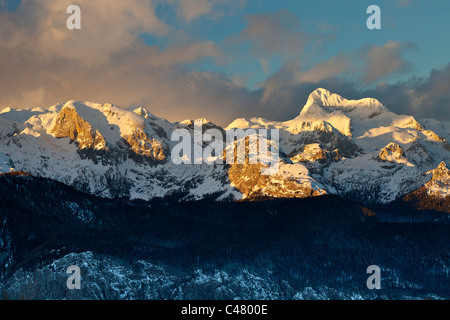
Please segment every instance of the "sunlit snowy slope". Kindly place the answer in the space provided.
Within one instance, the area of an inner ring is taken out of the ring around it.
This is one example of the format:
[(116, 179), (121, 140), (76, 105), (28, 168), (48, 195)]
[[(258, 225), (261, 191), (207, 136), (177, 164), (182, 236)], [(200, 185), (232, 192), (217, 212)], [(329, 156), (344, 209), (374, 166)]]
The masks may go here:
[[(261, 165), (242, 164), (226, 165), (175, 165), (171, 160), (171, 150), (178, 142), (171, 142), (172, 131), (180, 129), (194, 130), (193, 120), (172, 123), (153, 115), (145, 108), (127, 111), (113, 105), (71, 101), (46, 108), (21, 110), (6, 108), (0, 114), (0, 172), (24, 171), (36, 176), (56, 180), (88, 193), (109, 198), (121, 197), (147, 200), (172, 196), (180, 200), (189, 200), (213, 197), (218, 200), (234, 200), (264, 197), (308, 197), (326, 194), (335, 194), (369, 203), (387, 203), (422, 187), (428, 187), (430, 196), (449, 197), (449, 183), (447, 167), (450, 163), (450, 124), (428, 119), (418, 120), (411, 116), (394, 114), (376, 99), (349, 100), (323, 89), (317, 89), (310, 96), (298, 117), (290, 121), (280, 122), (257, 118), (236, 120), (224, 129), (202, 118), (203, 129), (215, 128), (222, 132), (226, 129), (279, 129), (280, 140), (275, 149), (280, 155), (280, 165), (277, 173), (267, 176), (261, 174)], [(432, 179), (434, 170), (439, 167), (441, 173), (439, 183)]]

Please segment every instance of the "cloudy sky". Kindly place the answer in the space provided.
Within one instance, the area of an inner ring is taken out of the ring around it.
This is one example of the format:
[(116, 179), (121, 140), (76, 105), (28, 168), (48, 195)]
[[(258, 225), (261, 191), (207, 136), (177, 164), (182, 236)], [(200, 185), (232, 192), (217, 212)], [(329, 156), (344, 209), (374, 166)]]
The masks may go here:
[[(6, 107), (43, 107), (73, 99), (103, 103), (110, 102), (126, 109), (144, 105), (154, 114), (173, 121), (203, 117), (224, 126), (236, 118), (257, 116), (275, 120), (288, 120), (298, 115), (310, 92), (321, 86), (351, 99), (367, 97), (377, 98), (394, 112), (414, 115), (418, 118), (433, 118), (450, 121), (450, 0), (370, 0), (320, 0), (310, 1), (288, 0), (50, 0), (0, 0), (0, 110)], [(367, 30), (367, 6), (378, 4), (382, 12), (382, 30)], [(81, 30), (66, 29), (67, 7), (73, 3), (81, 8)]]

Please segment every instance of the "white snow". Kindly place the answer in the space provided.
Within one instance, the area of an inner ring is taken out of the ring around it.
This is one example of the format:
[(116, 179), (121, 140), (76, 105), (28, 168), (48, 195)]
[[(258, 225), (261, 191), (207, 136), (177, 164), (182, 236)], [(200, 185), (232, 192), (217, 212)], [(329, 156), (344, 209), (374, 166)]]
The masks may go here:
[(6, 173), (10, 171), (11, 167), (10, 157), (7, 156), (1, 153), (0, 154), (0, 173)]
[[(23, 170), (42, 177), (54, 179), (100, 196), (111, 197), (113, 192), (107, 187), (107, 181), (127, 181), (129, 198), (148, 200), (155, 197), (162, 197), (184, 190), (190, 198), (199, 199), (212, 193), (223, 193), (221, 198), (232, 197), (240, 200), (243, 195), (228, 182), (228, 173), (222, 165), (174, 165), (170, 160), (170, 148), (175, 144), (170, 139), (171, 131), (192, 124), (193, 120), (175, 123), (157, 117), (144, 108), (138, 108), (133, 111), (124, 110), (114, 105), (75, 101), (68, 101), (46, 109), (36, 108), (31, 110), (6, 108), (0, 114), (0, 172), (7, 172), (12, 161), (16, 170)], [(322, 193), (329, 192), (339, 194), (373, 192), (372, 197), (379, 197), (384, 203), (424, 185), (427, 171), (437, 167), (441, 161), (450, 159), (450, 146), (446, 145), (450, 135), (450, 124), (429, 119), (417, 120), (410, 116), (392, 113), (376, 99), (349, 100), (323, 89), (318, 89), (312, 93), (298, 117), (284, 122), (267, 120), (262, 118), (236, 119), (225, 129), (279, 129), (280, 142), (274, 150), (281, 154), (302, 153), (306, 157), (307, 163), (290, 163), (288, 158), (281, 161), (278, 173), (270, 178), (273, 185), (282, 187), (286, 180)], [(168, 163), (153, 165), (138, 163), (127, 157), (115, 164), (95, 163), (88, 159), (81, 159), (75, 144), (71, 144), (68, 138), (56, 139), (51, 132), (59, 112), (64, 107), (75, 108), (77, 113), (105, 138), (107, 147), (114, 147), (123, 138), (139, 129), (156, 141), (169, 147)], [(330, 152), (339, 147), (345, 139), (359, 147), (359, 151), (347, 158), (321, 165), (313, 161), (313, 156), (322, 150)], [(406, 152), (404, 160), (394, 156), (386, 162), (377, 160), (381, 150), (391, 143), (397, 143)], [(313, 140), (321, 136), (330, 137), (329, 147)], [(275, 161), (270, 153), (261, 159), (266, 164)], [(207, 119), (198, 119), (204, 124), (209, 123)], [(258, 150), (250, 149), (251, 154)], [(313, 141), (304, 142), (308, 138)]]

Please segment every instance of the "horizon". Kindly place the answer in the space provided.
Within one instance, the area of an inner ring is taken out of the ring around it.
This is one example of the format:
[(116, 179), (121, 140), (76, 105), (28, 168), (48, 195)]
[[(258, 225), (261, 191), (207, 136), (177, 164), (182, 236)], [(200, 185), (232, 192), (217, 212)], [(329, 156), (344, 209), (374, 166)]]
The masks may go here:
[[(238, 117), (227, 123), (217, 123), (211, 120), (207, 117), (179, 119), (169, 119), (158, 115), (153, 112), (151, 106), (134, 106), (130, 108), (125, 108), (119, 105), (112, 104), (109, 102), (105, 102), (85, 101), (73, 99), (47, 106), (32, 107), (6, 107), (0, 110), (0, 114), (12, 111), (30, 111), (40, 109), (44, 111), (48, 111), (48, 109), (61, 105), (62, 107), (73, 102), (85, 104), (92, 104), (105, 105), (109, 104), (122, 110), (132, 112), (143, 108), (148, 112), (161, 119), (164, 119), (172, 123), (181, 123), (187, 121), (195, 121), (204, 119), (205, 120), (216, 125), (226, 128), (238, 120), (242, 119), (249, 120), (260, 118), (269, 121), (278, 122), (282, 123), (291, 121), (300, 116), (302, 112), (305, 108), (310, 95), (319, 90), (326, 90), (332, 95), (337, 95), (349, 101), (359, 101), (367, 99), (373, 99), (382, 104), (386, 108), (388, 112), (394, 112), (387, 106), (377, 99), (372, 97), (366, 97), (355, 100), (342, 96), (338, 93), (332, 92), (324, 88), (318, 88), (313, 91), (310, 94), (303, 105), (301, 105), (297, 116), (288, 119), (276, 120), (259, 117), (258, 116), (246, 118), (242, 117)], [(442, 123), (448, 123), (449, 121), (430, 118), (421, 118), (417, 119), (414, 117), (417, 121), (432, 119)], [(405, 114), (397, 114), (399, 115), (412, 116)]]

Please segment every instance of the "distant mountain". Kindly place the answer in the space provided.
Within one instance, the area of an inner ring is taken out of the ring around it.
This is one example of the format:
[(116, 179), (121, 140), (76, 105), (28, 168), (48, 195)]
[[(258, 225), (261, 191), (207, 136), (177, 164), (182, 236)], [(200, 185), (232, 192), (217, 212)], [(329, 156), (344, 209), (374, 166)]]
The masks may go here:
[(145, 108), (127, 111), (110, 104), (71, 101), (43, 109), (21, 110), (6, 108), (0, 114), (0, 172), (23, 171), (39, 177), (55, 180), (87, 193), (107, 198), (121, 198), (149, 200), (160, 198), (175, 198), (179, 200), (197, 200), (211, 197), (219, 201), (267, 198), (304, 198), (327, 194), (333, 194), (370, 204), (389, 203), (421, 188), (426, 188), (443, 199), (449, 196), (449, 179), (432, 182), (432, 173), (441, 163), (450, 164), (450, 125), (432, 120), (417, 120), (410, 116), (392, 113), (376, 99), (349, 100), (323, 89), (317, 89), (310, 96), (298, 117), (286, 122), (271, 121), (260, 118), (234, 120), (226, 129), (201, 118), (204, 128), (215, 128), (222, 132), (227, 129), (280, 129), (280, 139), (277, 148), (280, 154), (280, 166), (277, 175), (261, 176), (261, 164), (203, 165), (175, 165), (171, 160), (171, 151), (177, 142), (171, 142), (172, 131), (182, 128), (193, 132), (194, 119), (173, 123), (152, 114)]

